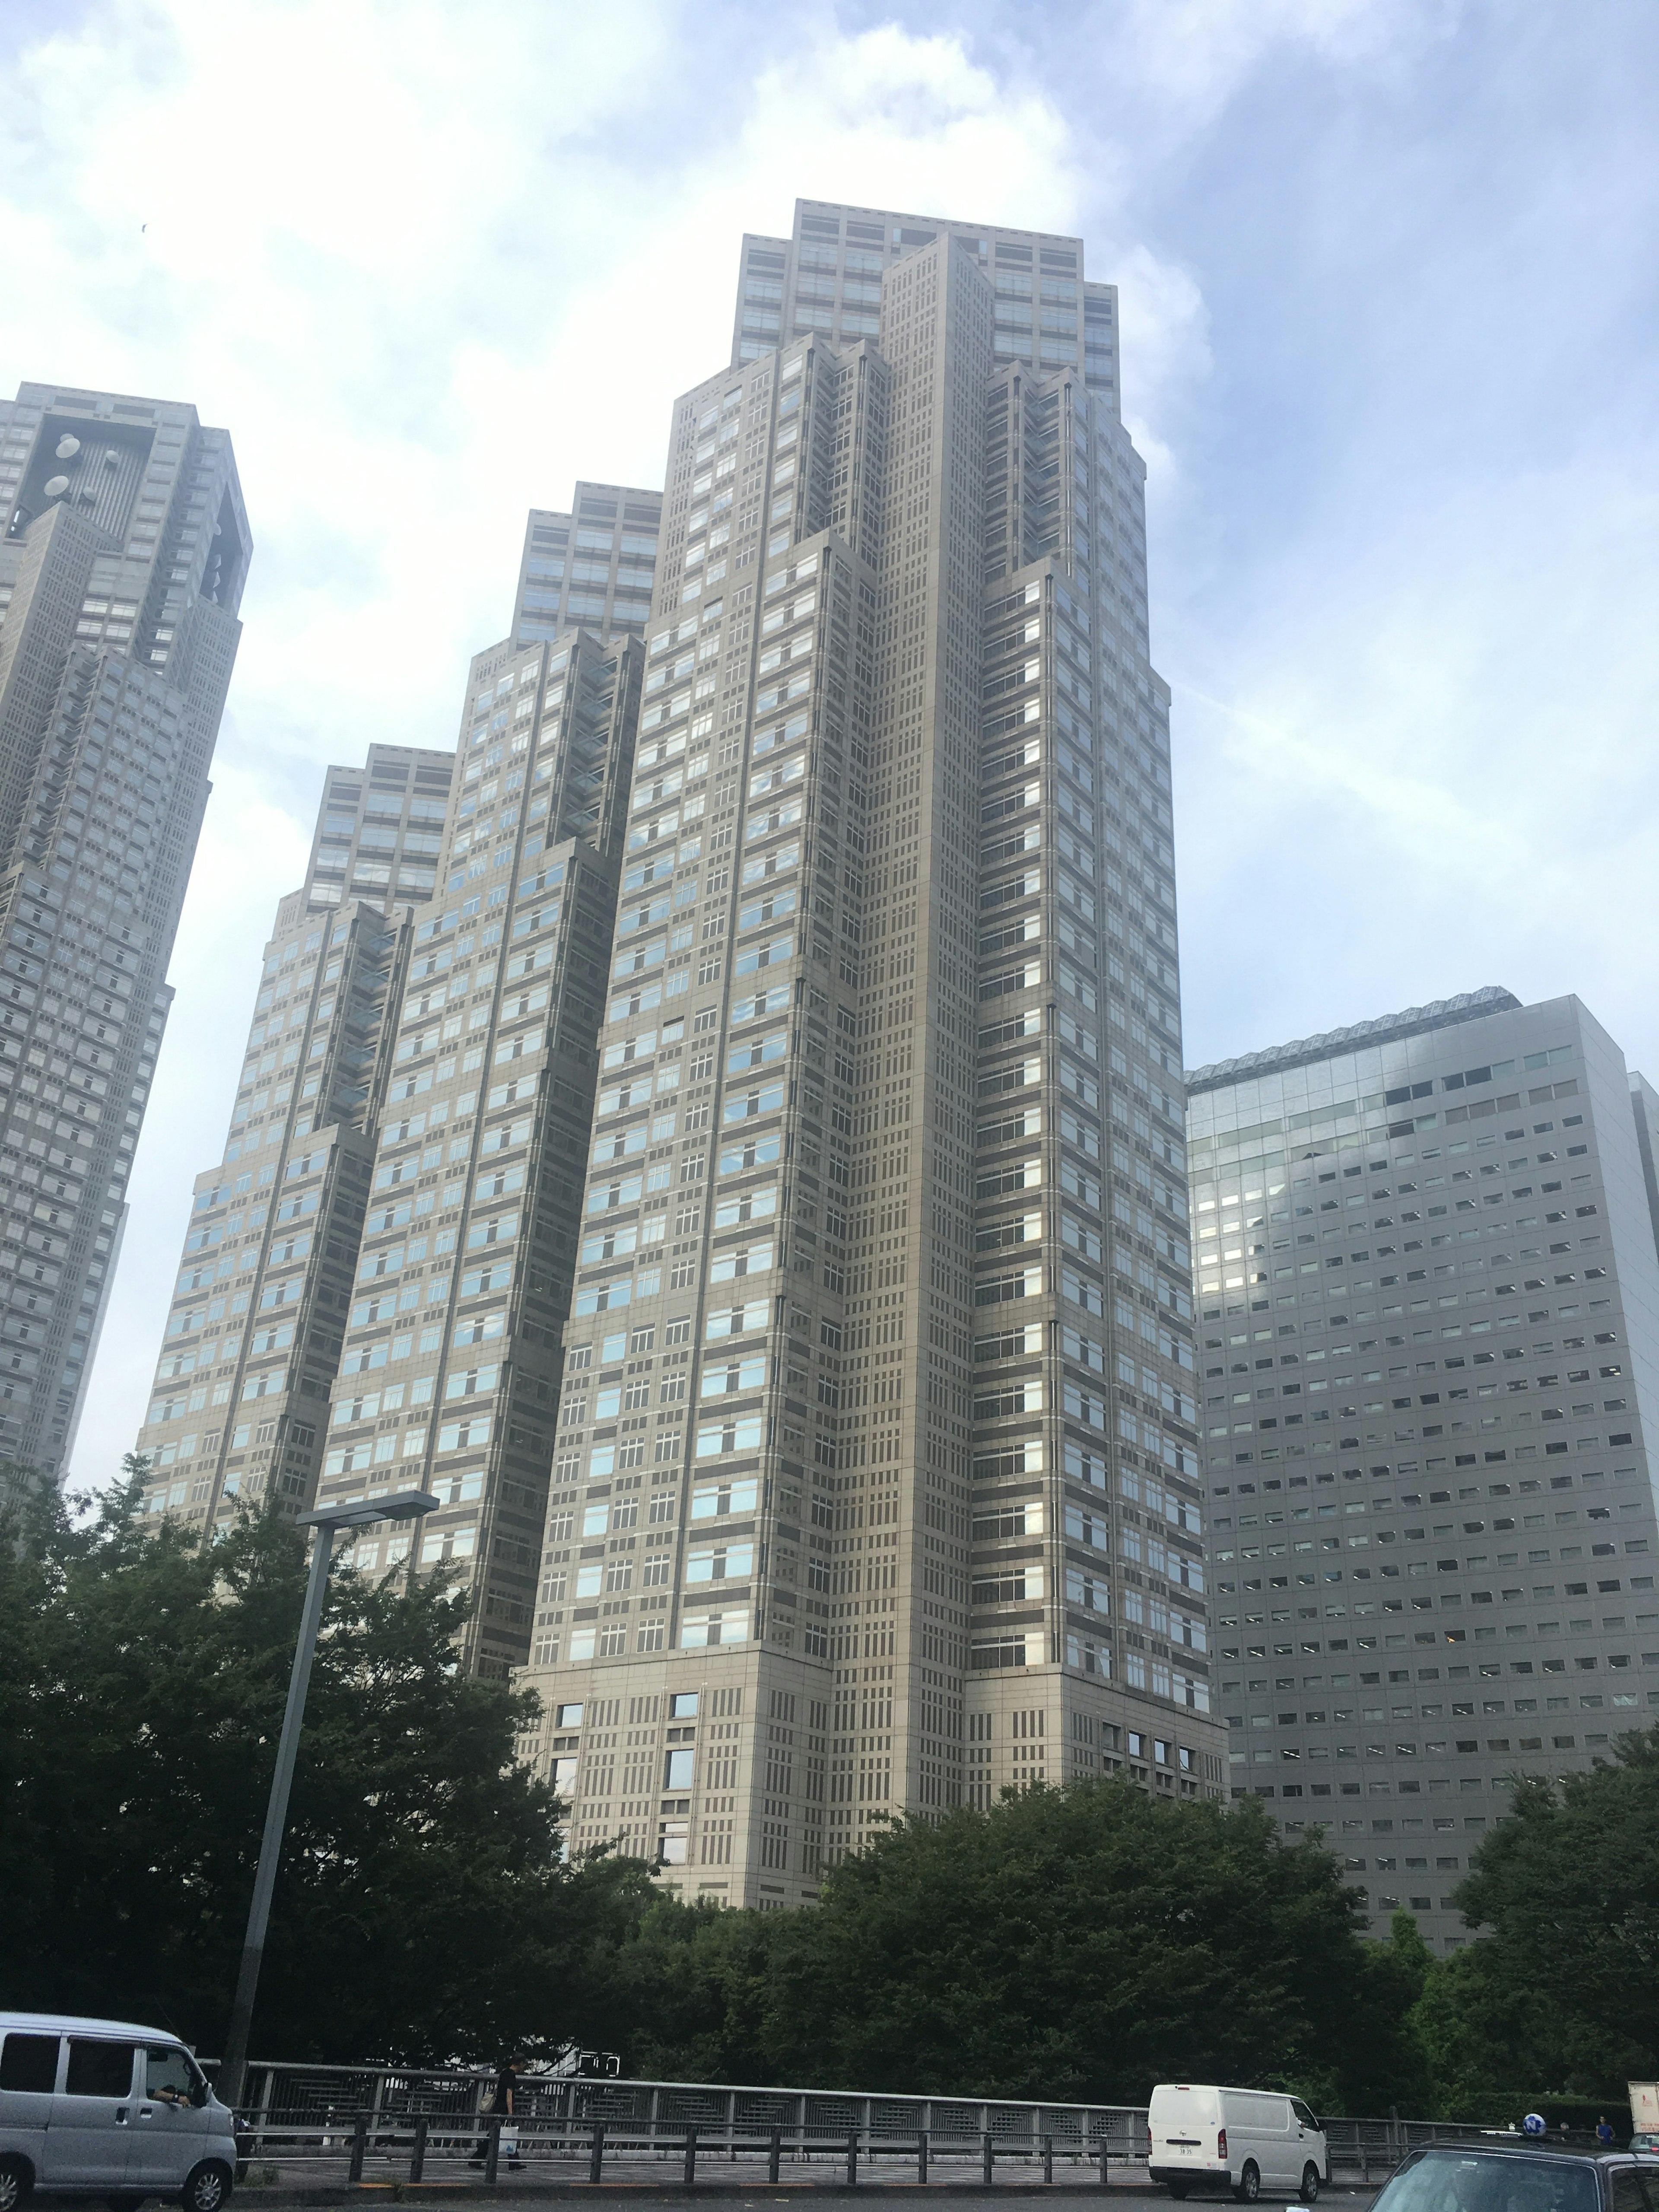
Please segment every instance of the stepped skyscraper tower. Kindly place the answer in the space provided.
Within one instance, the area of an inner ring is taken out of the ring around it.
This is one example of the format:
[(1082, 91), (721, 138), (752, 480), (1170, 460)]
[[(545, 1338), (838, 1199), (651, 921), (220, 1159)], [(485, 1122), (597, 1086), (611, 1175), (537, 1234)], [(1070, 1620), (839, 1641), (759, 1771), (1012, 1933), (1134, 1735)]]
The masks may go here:
[(536, 1753), (570, 1804), (573, 1844), (623, 1835), (684, 1893), (750, 1904), (799, 1902), (873, 1824), (909, 1810), (989, 1802), (1001, 1786), (1122, 1770), (1168, 1796), (1218, 1795), (1224, 1771), (1211, 1701), (1198, 1475), (1166, 689), (1148, 661), (1143, 465), (1120, 419), (1117, 303), (1075, 239), (803, 201), (789, 238), (746, 238), (731, 362), (676, 403), (606, 1001), (527, 1680), (546, 1708)]
[(282, 902), (254, 990), (244, 1065), (221, 1162), (197, 1178), (141, 1448), (152, 1460), (147, 1510), (209, 1525), (274, 1499), (280, 1510), (429, 1483), (444, 1502), (422, 1529), (374, 1530), (355, 1553), (365, 1571), (447, 1569), (477, 1586), (463, 1662), (500, 1674), (525, 1656), (547, 1480), (560, 1328), (568, 1311), (600, 1014), (639, 704), (640, 645), (657, 549), (659, 495), (579, 482), (571, 511), (529, 514), (510, 634), (472, 659), (453, 754), (375, 744), (362, 769), (329, 769), (305, 883)]

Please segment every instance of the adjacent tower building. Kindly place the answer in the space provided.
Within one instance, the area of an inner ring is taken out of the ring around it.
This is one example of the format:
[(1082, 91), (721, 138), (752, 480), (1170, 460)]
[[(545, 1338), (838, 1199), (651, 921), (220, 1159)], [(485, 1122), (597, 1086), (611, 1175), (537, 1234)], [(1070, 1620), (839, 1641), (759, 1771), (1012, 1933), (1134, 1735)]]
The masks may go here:
[(208, 772), (240, 629), (236, 616), (252, 543), (228, 434), (203, 426), (189, 405), (27, 383), (0, 410), (0, 927), (7, 972), (0, 1028), (0, 1455), (60, 1476), (67, 1462), (125, 1216), (125, 1187), (172, 995), (164, 981), (208, 790)]
[[(418, 1529), (392, 1528), (361, 1540), (356, 1557), (368, 1569), (447, 1567), (473, 1582), (477, 1601), (461, 1662), (496, 1675), (526, 1659), (557, 1401), (560, 1336), (569, 1308), (578, 1217), (643, 679), (641, 578), (648, 592), (662, 501), (657, 493), (580, 483), (569, 514), (530, 516), (513, 635), (473, 658), (458, 732), (456, 769), (430, 910), (416, 920), (386, 1024), (385, 1075), (345, 1188), (367, 1206), (335, 1310), (345, 1338), (319, 1452), (325, 1501), (425, 1484), (444, 1501)], [(684, 775), (671, 741), (646, 746), (639, 766), (665, 793)]]
[(1468, 1940), (1449, 1899), (1480, 1839), (1507, 1810), (1512, 1776), (1582, 1768), (1659, 1706), (1658, 1537), (1650, 1457), (1659, 1357), (1652, 1093), (1576, 997), (1524, 1006), (1506, 991), (1489, 989), (1197, 1070), (1187, 1078), (1221, 1706), (1231, 1733), (1231, 1795), (1267, 1798), (1288, 1834), (1320, 1823), (1370, 1898), (1378, 1933), (1397, 1905), (1413, 1910), (1437, 1950)]
[(815, 1894), (820, 1867), (906, 1809), (989, 1801), (1001, 1786), (1121, 1769), (1168, 1795), (1219, 1794), (1224, 1769), (1211, 1700), (1195, 1418), (1166, 691), (1146, 658), (1143, 467), (1118, 417), (1114, 288), (1086, 281), (1078, 240), (802, 202), (789, 239), (746, 239), (732, 362), (677, 404), (633, 786), (529, 1674), (548, 1715), (538, 1750), (571, 1805), (574, 1843), (624, 1834), (681, 1888), (734, 1903), (793, 1903)]
[(282, 900), (264, 951), (240, 1085), (221, 1161), (198, 1177), (149, 1412), (137, 1446), (152, 1462), (147, 1509), (203, 1525), (270, 1495), (294, 1512), (312, 1502), (366, 1213), (374, 1136), (416, 915), (432, 899), (454, 761), (452, 754), (372, 744), (363, 768), (328, 769), (304, 884)]

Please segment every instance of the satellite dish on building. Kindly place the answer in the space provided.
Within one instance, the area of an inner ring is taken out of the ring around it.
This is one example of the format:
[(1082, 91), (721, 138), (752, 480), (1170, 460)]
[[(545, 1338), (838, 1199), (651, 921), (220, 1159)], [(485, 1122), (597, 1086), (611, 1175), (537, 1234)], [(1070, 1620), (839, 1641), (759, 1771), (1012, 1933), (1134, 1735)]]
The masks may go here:
[(69, 480), (66, 475), (59, 474), (48, 478), (44, 486), (45, 495), (51, 499), (61, 496), (68, 489)]
[(56, 448), (56, 457), (61, 459), (69, 459), (80, 452), (80, 441), (73, 434), (66, 434), (58, 440)]

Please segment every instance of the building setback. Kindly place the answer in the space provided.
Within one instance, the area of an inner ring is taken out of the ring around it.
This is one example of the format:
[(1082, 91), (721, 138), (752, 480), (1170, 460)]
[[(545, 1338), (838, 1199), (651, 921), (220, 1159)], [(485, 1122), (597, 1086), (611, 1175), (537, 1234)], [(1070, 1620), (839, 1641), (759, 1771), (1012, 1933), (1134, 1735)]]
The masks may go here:
[[(320, 1495), (326, 1502), (424, 1483), (444, 1501), (418, 1530), (394, 1527), (360, 1539), (355, 1557), (371, 1572), (408, 1560), (417, 1573), (443, 1565), (473, 1582), (477, 1607), (462, 1640), (461, 1663), (498, 1676), (526, 1658), (556, 1403), (559, 1336), (568, 1310), (580, 1189), (642, 678), (638, 585), (662, 505), (657, 493), (580, 483), (571, 515), (531, 514), (513, 636), (473, 658), (458, 733), (456, 772), (431, 910), (417, 921), (394, 1012), (345, 1336), (323, 1449)], [(576, 535), (584, 574), (562, 580), (588, 623), (544, 641), (530, 580), (556, 532)]]
[(304, 884), (281, 901), (262, 960), (242, 1073), (221, 1162), (198, 1176), (150, 1403), (136, 1448), (151, 1462), (146, 1510), (204, 1525), (270, 1495), (289, 1511), (302, 1510), (314, 1493), (329, 1395), (339, 1358), (367, 1203), (374, 1139), (416, 916), (431, 899), (453, 765), (452, 754), (374, 744), (362, 769), (328, 769)]
[(661, 508), (661, 495), (585, 482), (578, 483), (571, 512), (532, 510), (527, 523), (516, 599), (516, 640), (520, 644), (556, 638), (565, 629), (585, 625), (604, 636), (640, 634), (649, 615)]
[(1512, 1776), (1582, 1770), (1659, 1705), (1656, 1509), (1650, 1460), (1659, 1334), (1651, 1091), (1576, 997), (1528, 1006), (1490, 988), (1190, 1073), (1188, 1119), (1221, 1709), (1231, 1732), (1231, 1795), (1264, 1797), (1288, 1836), (1322, 1825), (1370, 1899), (1376, 1933), (1397, 1906), (1412, 1910), (1437, 1950), (1468, 1940), (1449, 1899), (1475, 1847), (1507, 1810)]
[(1166, 691), (1146, 659), (1143, 468), (1117, 416), (1115, 290), (1085, 280), (1079, 240), (801, 202), (790, 239), (745, 239), (732, 364), (677, 403), (641, 723), (528, 1682), (546, 1709), (534, 1753), (569, 1802), (574, 1844), (623, 1834), (679, 1888), (733, 1903), (795, 1903), (879, 1820), (914, 1808), (990, 1801), (1000, 1786), (1122, 1769), (1168, 1795), (1219, 1795), (1224, 1766), (1210, 1706), (1187, 1231)]
[(240, 629), (236, 616), (252, 545), (228, 437), (175, 403), (28, 383), (0, 408), (0, 927), (6, 974), (0, 1024), (0, 1459), (60, 1478), (66, 1468), (126, 1212), (126, 1184), (172, 996), (164, 979), (209, 787), (208, 772)]

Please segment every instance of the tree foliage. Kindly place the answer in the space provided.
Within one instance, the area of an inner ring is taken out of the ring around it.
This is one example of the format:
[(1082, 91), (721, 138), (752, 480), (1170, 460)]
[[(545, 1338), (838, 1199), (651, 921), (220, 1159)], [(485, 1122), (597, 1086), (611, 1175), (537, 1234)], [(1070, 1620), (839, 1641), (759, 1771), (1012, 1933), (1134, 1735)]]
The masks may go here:
[[(213, 2051), (228, 2018), (303, 1595), (306, 1565), (301, 1536), (278, 1519), (246, 1520), (212, 1547), (172, 1528), (139, 1529), (131, 1482), (77, 1530), (54, 1497), (31, 1507), (22, 1543), (0, 1545), (0, 2002), (155, 2020)], [(651, 1899), (645, 1868), (605, 1857), (561, 1863), (555, 1800), (514, 1758), (514, 1736), (535, 1709), (524, 1697), (454, 1671), (452, 1643), (465, 1601), (438, 1580), (399, 1593), (337, 1567), (313, 1672), (255, 2024), (254, 2052), (316, 2059), (495, 2056), (515, 2045), (557, 2046), (577, 2030), (588, 1980)]]
[(1659, 2072), (1659, 1727), (1620, 1739), (1612, 1760), (1556, 1781), (1526, 1777), (1516, 1783), (1512, 1814), (1485, 1840), (1456, 1898), (1467, 1919), (1483, 1931), (1480, 1939), (1437, 1967), (1419, 2004), (1415, 2027), (1429, 2055), (1446, 2110), (1479, 2111), (1512, 2101), (1516, 2088), (1622, 2100), (1625, 2082)]
[(902, 1822), (830, 1874), (818, 1911), (793, 1915), (717, 1913), (659, 1906), (619, 1959), (607, 2032), (638, 2071), (937, 2094), (1140, 2102), (1158, 2079), (1195, 2078), (1289, 2086), (1334, 2109), (1383, 2109), (1420, 2088), (1420, 2061), (1403, 2021), (1420, 1988), (1422, 1960), (1361, 1940), (1361, 1906), (1331, 1855), (1315, 1839), (1285, 1847), (1257, 1804), (1158, 1803), (1123, 1781), (1085, 1781), (1011, 1796), (992, 1810)]

